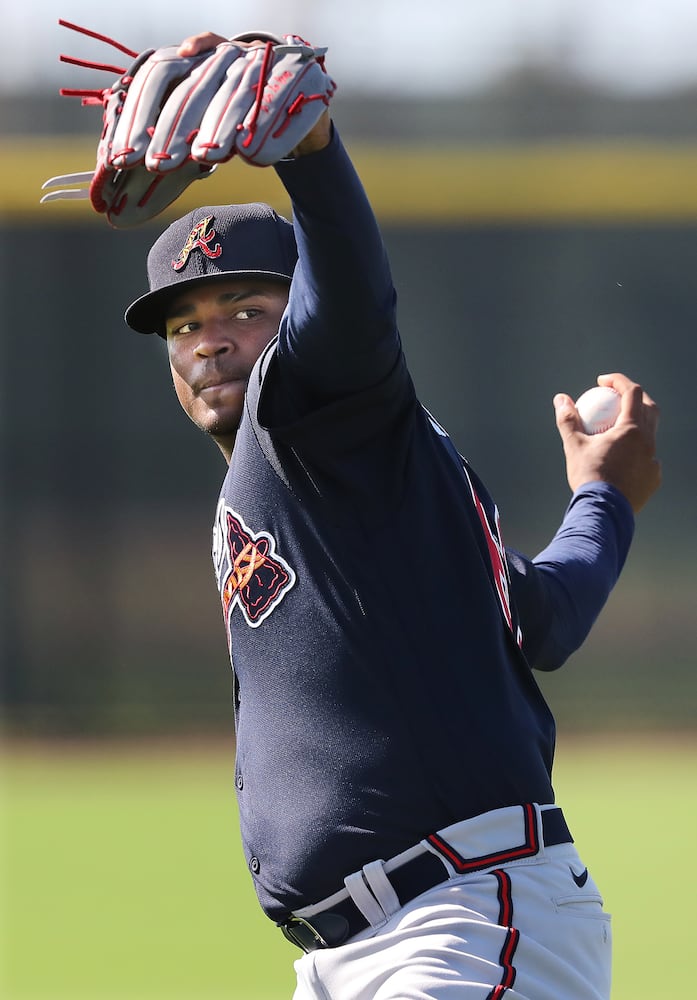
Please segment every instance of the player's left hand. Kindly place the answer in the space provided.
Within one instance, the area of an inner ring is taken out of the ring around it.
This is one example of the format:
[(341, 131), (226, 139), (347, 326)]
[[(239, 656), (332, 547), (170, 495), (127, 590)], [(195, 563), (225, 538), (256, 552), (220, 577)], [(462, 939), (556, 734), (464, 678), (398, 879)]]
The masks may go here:
[(661, 483), (661, 466), (656, 456), (656, 435), (660, 409), (641, 386), (619, 372), (598, 376), (598, 384), (615, 389), (621, 396), (620, 414), (612, 428), (600, 434), (588, 435), (583, 432), (580, 417), (571, 397), (562, 393), (555, 395), (554, 400), (557, 427), (561, 437), (566, 459), (567, 478), (572, 492), (588, 482), (605, 481), (614, 486), (627, 498), (635, 513), (642, 509)]

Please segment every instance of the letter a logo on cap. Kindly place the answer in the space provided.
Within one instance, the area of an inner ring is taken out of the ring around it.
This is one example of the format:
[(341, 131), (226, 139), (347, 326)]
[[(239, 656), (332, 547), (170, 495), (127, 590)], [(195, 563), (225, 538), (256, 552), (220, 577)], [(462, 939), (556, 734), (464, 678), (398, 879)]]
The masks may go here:
[(222, 253), (222, 246), (217, 242), (211, 249), (210, 244), (217, 234), (214, 229), (207, 230), (214, 217), (207, 216), (193, 227), (186, 240), (177, 258), (171, 262), (172, 268), (177, 271), (183, 269), (187, 262), (192, 251), (197, 248), (207, 257), (213, 259), (219, 257)]

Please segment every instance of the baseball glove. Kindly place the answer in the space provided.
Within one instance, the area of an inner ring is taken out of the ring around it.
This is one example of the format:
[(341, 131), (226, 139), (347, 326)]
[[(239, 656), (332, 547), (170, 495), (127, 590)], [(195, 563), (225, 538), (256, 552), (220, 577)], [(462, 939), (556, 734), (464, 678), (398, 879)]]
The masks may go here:
[(104, 36), (62, 20), (59, 24), (103, 41), (136, 59), (128, 69), (61, 56), (60, 60), (89, 68), (115, 71), (120, 74), (110, 87), (100, 90), (60, 90), (63, 96), (81, 96), (83, 105), (96, 104), (103, 107), (103, 126), (93, 171), (50, 178), (42, 188), (75, 183), (83, 187), (50, 191), (40, 201), (83, 197), (116, 228), (135, 227), (162, 212), (195, 180), (209, 176), (218, 164), (237, 156), (255, 166), (269, 166), (288, 156), (314, 126), (337, 89), (324, 67), (325, 48), (315, 48), (295, 35), (277, 36), (262, 31), (240, 34), (210, 50), (193, 57), (177, 56), (177, 45), (136, 53)]

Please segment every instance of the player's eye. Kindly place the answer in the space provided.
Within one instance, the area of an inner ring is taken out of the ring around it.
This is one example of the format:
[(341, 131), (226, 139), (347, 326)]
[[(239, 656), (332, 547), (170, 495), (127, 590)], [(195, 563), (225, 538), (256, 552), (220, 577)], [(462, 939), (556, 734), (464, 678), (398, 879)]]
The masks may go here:
[(198, 328), (198, 324), (192, 321), (173, 328), (168, 331), (168, 335), (171, 336), (185, 335), (194, 331)]
[(247, 321), (255, 318), (263, 313), (261, 309), (250, 307), (246, 307), (235, 312), (234, 317), (236, 320)]

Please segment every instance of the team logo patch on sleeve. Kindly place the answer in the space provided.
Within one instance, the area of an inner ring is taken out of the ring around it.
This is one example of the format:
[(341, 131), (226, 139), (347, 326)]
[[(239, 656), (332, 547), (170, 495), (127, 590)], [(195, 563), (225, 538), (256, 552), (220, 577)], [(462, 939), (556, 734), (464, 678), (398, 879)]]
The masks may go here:
[(217, 511), (213, 543), (213, 557), (225, 620), (228, 625), (235, 606), (239, 607), (248, 625), (256, 629), (272, 612), (296, 582), (296, 575), (290, 566), (277, 554), (275, 539), (266, 532), (253, 533), (241, 517), (221, 500)]

